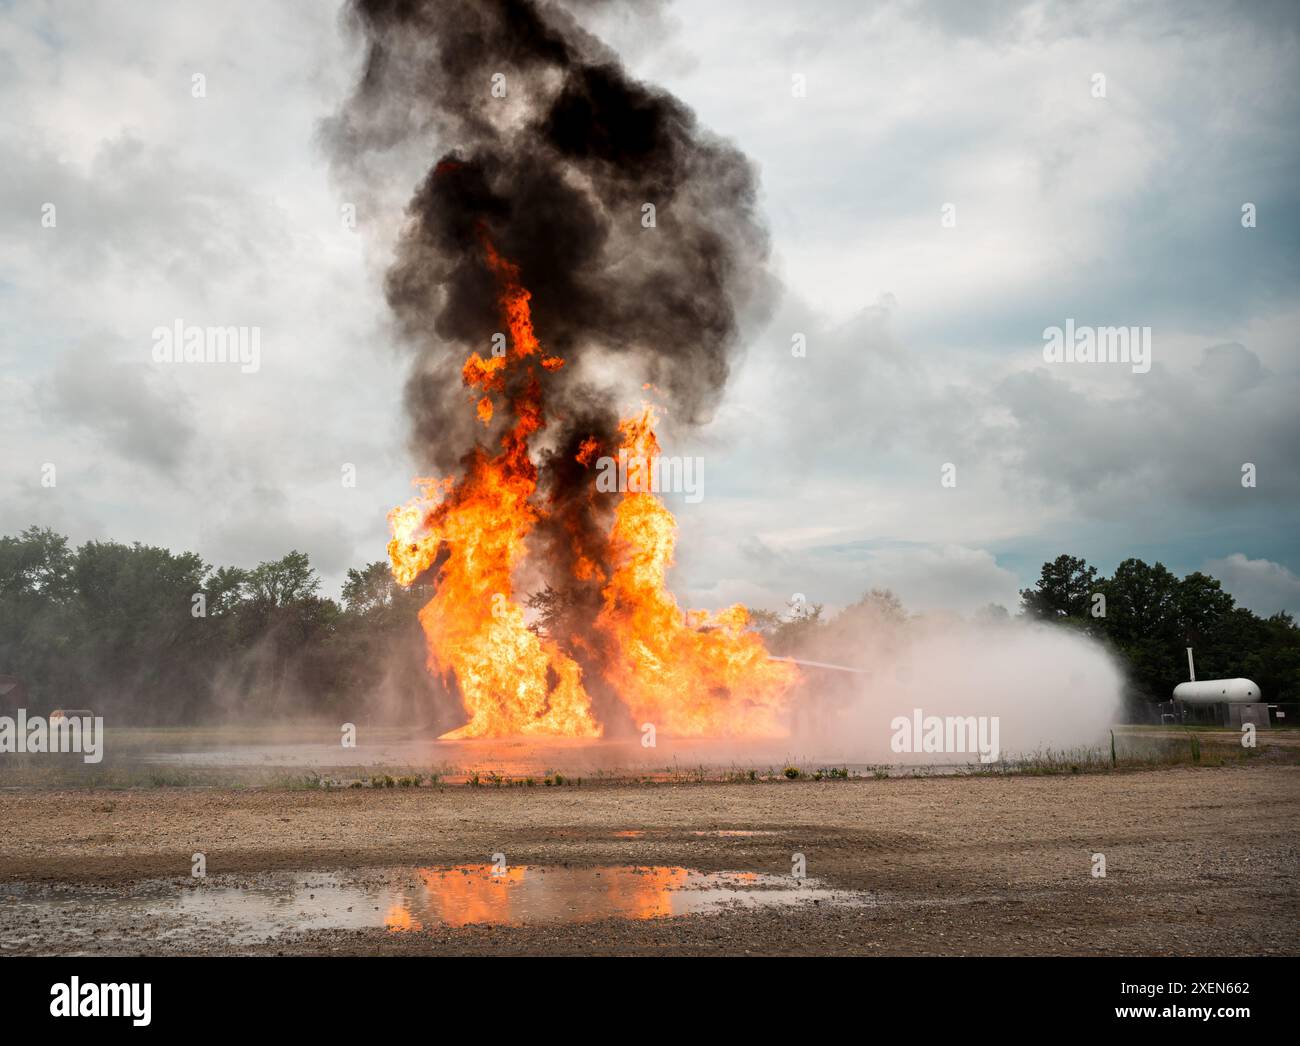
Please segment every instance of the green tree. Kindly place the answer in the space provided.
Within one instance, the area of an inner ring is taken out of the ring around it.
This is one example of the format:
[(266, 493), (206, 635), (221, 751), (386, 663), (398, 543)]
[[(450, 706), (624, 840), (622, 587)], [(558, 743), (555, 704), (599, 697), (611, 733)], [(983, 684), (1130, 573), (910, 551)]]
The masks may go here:
[(1176, 612), (1178, 627), (1181, 636), (1189, 645), (1196, 646), (1202, 642), (1212, 643), (1234, 608), (1235, 602), (1230, 594), (1222, 590), (1221, 583), (1216, 579), (1200, 572), (1195, 572), (1186, 576), (1179, 585), (1176, 598)]
[(248, 572), (245, 583), (250, 599), (255, 603), (265, 607), (286, 607), (315, 595), (319, 589), (321, 580), (310, 564), (308, 555), (294, 550), (278, 560), (264, 562)]
[(1086, 564), (1084, 559), (1063, 554), (1050, 562), (1044, 563), (1039, 578), (1034, 588), (1021, 590), (1022, 612), (1032, 617), (1049, 620), (1065, 617), (1083, 618), (1090, 609), (1092, 596), (1096, 589), (1097, 569)]
[(349, 612), (366, 615), (391, 606), (400, 588), (393, 576), (388, 563), (384, 561), (374, 561), (360, 569), (350, 568), (347, 572), (347, 578), (342, 588), (343, 604)]
[(1178, 578), (1161, 563), (1150, 565), (1138, 558), (1129, 558), (1120, 563), (1111, 578), (1099, 580), (1097, 588), (1106, 598), (1106, 616), (1097, 620), (1100, 632), (1127, 665), (1131, 696), (1143, 700), (1165, 700), (1174, 681), (1183, 678), (1178, 674), (1182, 650), (1177, 612), (1180, 583)]
[(72, 673), (79, 655), (77, 644), (78, 616), (73, 602), (72, 557), (66, 539), (47, 528), (31, 526), (16, 537), (0, 537), (0, 674), (19, 677), (27, 686), (29, 697), (40, 703), (54, 700), (60, 678)]
[(69, 591), (69, 577), (72, 561), (66, 538), (55, 533), (50, 529), (30, 526), (17, 537), (0, 537), (0, 595), (27, 595), (40, 594), (50, 599), (66, 598)]

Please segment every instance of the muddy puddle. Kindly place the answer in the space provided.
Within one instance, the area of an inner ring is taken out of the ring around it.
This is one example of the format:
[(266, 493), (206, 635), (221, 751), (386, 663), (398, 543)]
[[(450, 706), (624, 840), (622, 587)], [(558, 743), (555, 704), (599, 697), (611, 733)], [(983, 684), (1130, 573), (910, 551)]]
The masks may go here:
[(869, 894), (830, 888), (816, 880), (741, 871), (706, 872), (675, 866), (619, 866), (579, 867), (478, 864), (436, 867), (409, 867), (333, 873), (268, 873), (246, 880), (215, 876), (205, 881), (151, 881), (120, 892), (96, 889), (50, 891), (13, 884), (0, 888), (0, 903), (11, 944), (39, 945), (44, 938), (67, 941), (88, 910), (94, 910), (97, 943), (147, 927), (148, 936), (177, 943), (194, 936), (219, 938), (233, 947), (268, 942), (285, 934), (304, 931), (382, 929), (398, 934), (440, 925), (500, 924), (525, 925), (583, 922), (615, 917), (634, 920), (716, 913), (731, 908), (817, 904), (863, 906), (872, 903)]

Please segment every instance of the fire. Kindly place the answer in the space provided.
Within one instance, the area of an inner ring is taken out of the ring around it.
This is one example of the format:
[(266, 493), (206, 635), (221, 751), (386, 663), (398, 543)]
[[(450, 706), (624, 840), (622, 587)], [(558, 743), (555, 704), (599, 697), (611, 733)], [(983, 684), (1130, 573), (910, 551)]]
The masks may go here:
[[(483, 357), (474, 351), (461, 369), (465, 386), (478, 392), (477, 417), (487, 426), (497, 413), (493, 397), (504, 397), (511, 421), (495, 453), (476, 445), (462, 479), (420, 480), (421, 495), (388, 515), (392, 536), (388, 549), (394, 578), (405, 586), (436, 566), (436, 593), (420, 614), (432, 671), (454, 679), (469, 720), (445, 739), (523, 735), (598, 737), (603, 733), (584, 685), (582, 667), (551, 637), (544, 639), (529, 629), (522, 606), (514, 599), (513, 580), (527, 553), (527, 538), (546, 511), (537, 498), (538, 469), (530, 453), (530, 441), (544, 426), (542, 380), (565, 365), (561, 357), (544, 354), (533, 327), (529, 291), (521, 284), (519, 268), (499, 253), (483, 231), (484, 261), (497, 280), (501, 313), (510, 333), (510, 352)], [(602, 674), (638, 725), (648, 721), (669, 736), (781, 735), (785, 696), (796, 679), (793, 665), (770, 660), (760, 638), (748, 630), (745, 608), (737, 605), (714, 615), (701, 611), (683, 613), (665, 583), (676, 541), (676, 519), (651, 491), (647, 473), (659, 451), (652, 407), (619, 425), (629, 459), (628, 488), (616, 508), (602, 567), (585, 554), (574, 556), (574, 581), (599, 587), (602, 601), (591, 642), (582, 642), (586, 651), (597, 645)], [(590, 469), (601, 446), (593, 436), (582, 442), (575, 460)]]
[(650, 471), (659, 453), (653, 408), (647, 404), (639, 416), (620, 423), (628, 463), (627, 490), (618, 506), (610, 542), (615, 571), (603, 591), (604, 605), (597, 624), (617, 649), (605, 674), (630, 709), (637, 723), (649, 722), (672, 736), (779, 736), (785, 695), (795, 681), (795, 669), (789, 663), (771, 661), (760, 637), (746, 630), (747, 613), (740, 604), (711, 615), (704, 611), (682, 612), (666, 584), (666, 575), (673, 562), (677, 521), (650, 488)]
[[(464, 479), (425, 485), (421, 497), (389, 514), (393, 537), (388, 550), (395, 579), (407, 585), (432, 566), (445, 548), (434, 596), (419, 615), (428, 642), (430, 669), (455, 678), (470, 721), (445, 735), (448, 739), (524, 734), (596, 737), (603, 732), (592, 716), (590, 699), (583, 687), (580, 667), (552, 641), (543, 640), (527, 628), (523, 608), (513, 599), (513, 575), (525, 556), (525, 540), (539, 516), (531, 501), (537, 485), (537, 470), (529, 454), (529, 438), (544, 425), (539, 380), (532, 372), (511, 405), (515, 420), (494, 456), (477, 446)], [(482, 360), (475, 353), (465, 365), (465, 382), (486, 389), (503, 389), (505, 367), (527, 362), (539, 349), (531, 324), (528, 292), (518, 284), (518, 270), (488, 245), (488, 261), (502, 283), (502, 306), (511, 334), (513, 356)]]

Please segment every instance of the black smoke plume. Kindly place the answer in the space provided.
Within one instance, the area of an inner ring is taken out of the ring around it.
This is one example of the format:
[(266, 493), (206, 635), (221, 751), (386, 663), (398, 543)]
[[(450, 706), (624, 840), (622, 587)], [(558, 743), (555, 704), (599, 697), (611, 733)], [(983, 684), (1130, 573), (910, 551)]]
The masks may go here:
[[(385, 290), (402, 334), (418, 353), (406, 390), (416, 455), (439, 475), (452, 474), (477, 443), (496, 446), (504, 410), (487, 430), (477, 420), (460, 370), (471, 351), (488, 356), (493, 334), (503, 329), (496, 281), (485, 263), (482, 232), (520, 271), (542, 348), (567, 360), (563, 370), (545, 375), (546, 428), (537, 450), (549, 518), (535, 536), (546, 545), (547, 578), (572, 585), (575, 549), (601, 563), (609, 499), (591, 497), (592, 471), (574, 461), (580, 442), (594, 435), (605, 453), (616, 453), (618, 411), (633, 413), (639, 402), (627, 394), (648, 382), (675, 422), (707, 422), (722, 393), (735, 352), (740, 311), (763, 311), (770, 296), (767, 236), (756, 211), (757, 175), (753, 164), (732, 145), (700, 127), (691, 111), (671, 94), (633, 79), (606, 46), (579, 26), (575, 14), (592, 8), (517, 0), (353, 0), (345, 17), (365, 41), (366, 59), (356, 90), (325, 131), (337, 169), (355, 184), (380, 175), (387, 161), (415, 147), (426, 150), (427, 170), (413, 193)], [(644, 223), (647, 203), (654, 207), (654, 227)]]
[[(366, 39), (367, 53), (361, 82), (328, 131), (336, 158), (345, 169), (361, 170), (405, 138), (426, 141), (432, 163), (409, 204), (409, 220), (386, 283), (389, 303), (421, 355), (408, 395), (420, 453), (448, 465), (465, 450), (447, 435), (467, 429), (459, 371), (469, 350), (485, 351), (500, 326), (495, 288), (474, 229), (484, 222), (498, 250), (517, 264), (531, 293), (535, 326), (546, 349), (571, 361), (545, 391), (553, 413), (605, 399), (572, 378), (586, 369), (571, 365), (598, 353), (662, 390), (679, 421), (706, 421), (725, 384), (737, 329), (737, 311), (766, 287), (767, 236), (757, 217), (755, 168), (737, 149), (699, 127), (692, 112), (671, 94), (631, 79), (613, 55), (557, 5), (499, 0), (355, 0), (347, 14)], [(656, 228), (642, 227), (642, 207), (655, 206)], [(505, 97), (494, 97), (493, 83), (504, 83)]]

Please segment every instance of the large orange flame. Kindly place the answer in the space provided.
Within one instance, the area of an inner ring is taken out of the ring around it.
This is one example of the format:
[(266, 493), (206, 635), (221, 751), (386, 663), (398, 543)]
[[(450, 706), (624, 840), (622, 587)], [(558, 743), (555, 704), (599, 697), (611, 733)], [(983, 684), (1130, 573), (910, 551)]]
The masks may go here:
[[(424, 482), (422, 496), (388, 516), (393, 535), (388, 550), (395, 578), (406, 586), (432, 566), (444, 548), (447, 554), (438, 574), (436, 593), (420, 614), (433, 670), (454, 676), (470, 722), (443, 736), (449, 739), (526, 734), (599, 737), (603, 730), (592, 717), (590, 700), (582, 685), (580, 666), (552, 641), (542, 639), (527, 628), (523, 609), (513, 598), (513, 576), (525, 553), (525, 540), (538, 517), (531, 500), (537, 485), (537, 470), (529, 454), (529, 438), (544, 424), (539, 381), (533, 372), (512, 404), (515, 422), (502, 438), (500, 452), (492, 457), (479, 446), (462, 481)], [(505, 368), (528, 361), (539, 349), (532, 327), (528, 292), (519, 285), (517, 268), (499, 256), (485, 239), (489, 264), (501, 282), (503, 311), (510, 330), (513, 355), (482, 358), (475, 352), (463, 368), (465, 382), (486, 392), (477, 412), (491, 420), (491, 402), (486, 393), (503, 389)]]
[(739, 604), (712, 615), (704, 611), (682, 612), (667, 586), (666, 575), (672, 565), (676, 539), (676, 519), (652, 491), (650, 473), (659, 454), (653, 407), (646, 405), (640, 415), (620, 423), (627, 463), (627, 488), (618, 507), (611, 537), (611, 556), (616, 568), (603, 591), (604, 605), (597, 623), (616, 649), (605, 674), (640, 724), (650, 723), (671, 736), (777, 736), (784, 733), (780, 715), (797, 670), (790, 663), (771, 661), (760, 637), (747, 629), (747, 611)]
[[(532, 324), (530, 293), (521, 283), (518, 267), (498, 253), (484, 233), (485, 260), (498, 281), (501, 312), (510, 332), (511, 352), (484, 357), (472, 352), (461, 373), (466, 386), (477, 392), (476, 415), (487, 425), (495, 415), (494, 398), (507, 394), (507, 374), (519, 374), (507, 403), (513, 421), (495, 454), (476, 446), (463, 479), (420, 480), (421, 495), (388, 515), (393, 536), (388, 548), (394, 577), (404, 586), (438, 565), (436, 593), (419, 615), (427, 639), (430, 669), (454, 678), (470, 721), (443, 736), (449, 739), (523, 734), (586, 737), (601, 736), (579, 666), (552, 638), (541, 638), (527, 627), (523, 609), (513, 598), (513, 577), (526, 556), (526, 539), (542, 515), (534, 499), (539, 475), (529, 452), (530, 438), (544, 426), (541, 378), (565, 365), (561, 357), (544, 355)], [(770, 661), (760, 638), (748, 630), (745, 608), (738, 606), (713, 614), (681, 611), (665, 583), (677, 536), (674, 517), (650, 489), (647, 471), (659, 453), (652, 407), (620, 425), (630, 464), (627, 488), (617, 506), (607, 551), (612, 573), (607, 577), (586, 555), (574, 557), (576, 581), (604, 585), (596, 632), (609, 648), (602, 652), (606, 678), (639, 725), (647, 721), (669, 736), (770, 736), (782, 733), (781, 712), (796, 671), (792, 664)], [(590, 469), (598, 447), (594, 439), (583, 443), (577, 460)]]

